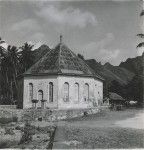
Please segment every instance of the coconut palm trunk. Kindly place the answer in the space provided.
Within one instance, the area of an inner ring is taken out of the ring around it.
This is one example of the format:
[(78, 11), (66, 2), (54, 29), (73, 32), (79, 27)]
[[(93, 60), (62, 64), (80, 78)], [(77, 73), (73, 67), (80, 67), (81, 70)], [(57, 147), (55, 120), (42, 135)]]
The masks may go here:
[(143, 86), (143, 108), (144, 106), (144, 53), (143, 51), (142, 58), (142, 66), (143, 70), (142, 74)]
[(143, 91), (142, 96), (142, 105), (144, 108), (144, 0), (142, 2), (142, 10), (140, 14), (141, 20), (141, 25), (142, 33), (138, 34), (138, 36), (141, 37), (139, 38), (143, 40), (137, 45), (137, 48), (141, 50), (142, 52), (142, 67), (143, 71), (142, 69), (142, 74), (138, 75), (140, 76), (141, 79), (142, 77), (142, 88), (143, 86), (142, 93)]
[(2, 57), (1, 59), (1, 55), (3, 48), (1, 45), (1, 44), (5, 42), (1, 39), (1, 38), (0, 36), (0, 99), (1, 101), (2, 91), (2, 86), (1, 88), (2, 82), (1, 83), (2, 79), (2, 74), (1, 61)]

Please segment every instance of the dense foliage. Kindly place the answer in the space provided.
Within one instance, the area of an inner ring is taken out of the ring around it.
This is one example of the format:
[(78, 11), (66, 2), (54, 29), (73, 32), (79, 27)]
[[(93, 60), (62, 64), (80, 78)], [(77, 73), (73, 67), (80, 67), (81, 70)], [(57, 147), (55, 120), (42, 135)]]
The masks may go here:
[[(26, 70), (33, 64), (32, 49), (33, 46), (27, 43), (24, 43), (24, 44), (22, 47), (18, 48), (15, 46), (11, 46), (9, 45), (6, 50), (4, 47), (0, 46), (0, 104), (15, 104), (17, 99), (18, 87), (17, 79), (18, 75), (23, 73)], [(0, 43), (3, 43), (2, 39), (0, 37)]]

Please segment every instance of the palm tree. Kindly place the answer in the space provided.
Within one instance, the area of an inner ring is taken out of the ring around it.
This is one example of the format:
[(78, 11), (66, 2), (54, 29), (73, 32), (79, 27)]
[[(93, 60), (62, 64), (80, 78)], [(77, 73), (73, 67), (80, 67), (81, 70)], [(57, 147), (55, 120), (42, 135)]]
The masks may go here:
[(18, 51), (17, 47), (13, 46), (8, 46), (8, 56), (10, 60), (8, 61), (10, 61), (12, 70), (11, 69), (12, 76), (12, 80), (10, 81), (14, 81), (14, 83), (17, 91), (18, 89), (17, 82), (16, 78), (19, 72), (19, 64)]
[(2, 93), (2, 86), (1, 88), (2, 82), (1, 84), (2, 78), (1, 65), (2, 54), (1, 56), (1, 54), (4, 48), (1, 46), (1, 44), (5, 43), (4, 42), (0, 36), (0, 99), (1, 99)]
[[(137, 46), (137, 48), (139, 48), (144, 47), (144, 42), (140, 42)], [(140, 33), (142, 34), (137, 34), (137, 36), (143, 39), (144, 38), (144, 34)]]
[[(143, 50), (142, 57), (142, 69), (143, 67), (142, 74), (142, 79), (143, 83), (141, 84), (143, 84), (142, 88), (143, 86), (143, 93), (142, 104), (144, 107), (144, 52)], [(143, 47), (144, 49), (144, 40), (138, 44), (137, 47), (138, 48), (142, 48)], [(141, 33), (136, 35), (142, 39), (144, 39), (144, 33)], [(142, 17), (144, 16), (144, 10), (142, 10), (140, 14), (140, 17)], [(143, 19), (144, 18), (142, 18), (142, 19)]]
[(21, 47), (19, 48), (21, 49), (20, 56), (20, 63), (22, 67), (21, 69), (21, 73), (25, 72), (30, 66), (31, 68), (31, 64), (32, 65), (34, 61), (33, 60), (33, 56), (32, 49), (34, 45), (31, 45), (26, 42), (27, 43), (23, 43), (25, 44)]
[(14, 95), (15, 92), (16, 94), (18, 89), (17, 82), (16, 78), (19, 71), (19, 63), (18, 54), (18, 50), (15, 46), (11, 46), (9, 45), (6, 52), (2, 51), (1, 52), (2, 59), (1, 64), (1, 70), (3, 77), (3, 82), (6, 84), (3, 84), (3, 94), (9, 99), (13, 99)]
[[(140, 42), (137, 46), (137, 48), (144, 47), (144, 41), (142, 42)], [(143, 39), (144, 37), (144, 33), (139, 33), (141, 34), (137, 34), (137, 36)], [(144, 9), (143, 9), (140, 14), (140, 17), (144, 17), (142, 16), (144, 16)], [(142, 4), (144, 7), (143, 1)], [(142, 18), (142, 22), (143, 20), (143, 18)]]

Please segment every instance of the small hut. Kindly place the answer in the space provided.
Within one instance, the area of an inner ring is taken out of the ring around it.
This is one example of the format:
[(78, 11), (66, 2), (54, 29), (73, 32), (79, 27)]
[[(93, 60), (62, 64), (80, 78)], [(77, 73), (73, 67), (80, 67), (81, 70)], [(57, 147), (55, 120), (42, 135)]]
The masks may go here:
[(119, 95), (116, 93), (110, 92), (109, 95), (109, 99), (110, 109), (115, 110), (122, 110), (123, 107), (125, 103), (125, 99), (124, 99)]

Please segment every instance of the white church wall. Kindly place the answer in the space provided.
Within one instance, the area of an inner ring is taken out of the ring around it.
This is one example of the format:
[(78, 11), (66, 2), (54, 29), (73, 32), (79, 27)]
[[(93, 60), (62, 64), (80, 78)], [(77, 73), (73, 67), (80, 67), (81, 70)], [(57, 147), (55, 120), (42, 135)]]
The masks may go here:
[[(33, 76), (31, 77), (24, 77), (24, 86), (23, 103), (23, 108), (28, 108), (32, 107), (32, 103), (29, 98), (29, 83), (32, 83), (33, 85), (33, 99), (38, 99), (38, 91), (41, 90), (43, 91), (43, 99), (46, 100), (45, 105), (47, 108), (56, 108), (57, 106), (57, 101), (58, 97), (57, 96), (58, 90), (58, 86), (57, 77), (55, 76), (41, 76), (43, 77), (37, 76)], [(53, 102), (49, 102), (49, 82), (52, 82), (53, 84)]]
[[(84, 108), (93, 107), (92, 101), (96, 101), (97, 105), (98, 103), (99, 95), (100, 95), (101, 98), (103, 98), (103, 83), (101, 81), (93, 79), (94, 78), (84, 77), (60, 76), (58, 78), (58, 108), (61, 109), (69, 109)], [(63, 97), (63, 86), (65, 82), (69, 83), (69, 102), (64, 102)], [(85, 101), (84, 98), (84, 86), (86, 82), (89, 86), (89, 101)], [(74, 87), (75, 83), (78, 83), (79, 85), (79, 101), (77, 102), (75, 102), (75, 93)], [(95, 90), (95, 85), (97, 85), (96, 88)], [(99, 92), (99, 94), (97, 93)]]
[(103, 83), (101, 81), (97, 80), (95, 80), (95, 92), (94, 92), (97, 104), (99, 105), (99, 103), (102, 103), (103, 99)]
[[(98, 106), (98, 101), (103, 99), (103, 83), (100, 81), (92, 78), (86, 77), (58, 76), (59, 77), (53, 76), (43, 76), (41, 77), (35, 76), (31, 77), (25, 77), (24, 80), (24, 85), (23, 104), (23, 108), (30, 108), (32, 107), (32, 103), (29, 98), (29, 83), (32, 83), (33, 85), (33, 99), (38, 99), (38, 91), (41, 90), (43, 91), (43, 99), (46, 100), (45, 106), (48, 108), (68, 109), (85, 108), (93, 107), (92, 101), (95, 101), (97, 104)], [(65, 82), (68, 82), (69, 84), (69, 102), (64, 102), (63, 97), (63, 86)], [(84, 86), (86, 82), (89, 86), (89, 101), (85, 101), (84, 98)], [(54, 87), (53, 88), (53, 102), (49, 102), (49, 82), (53, 82)], [(79, 99), (77, 102), (75, 96), (75, 92), (74, 88), (76, 82), (77, 83), (79, 84)]]

